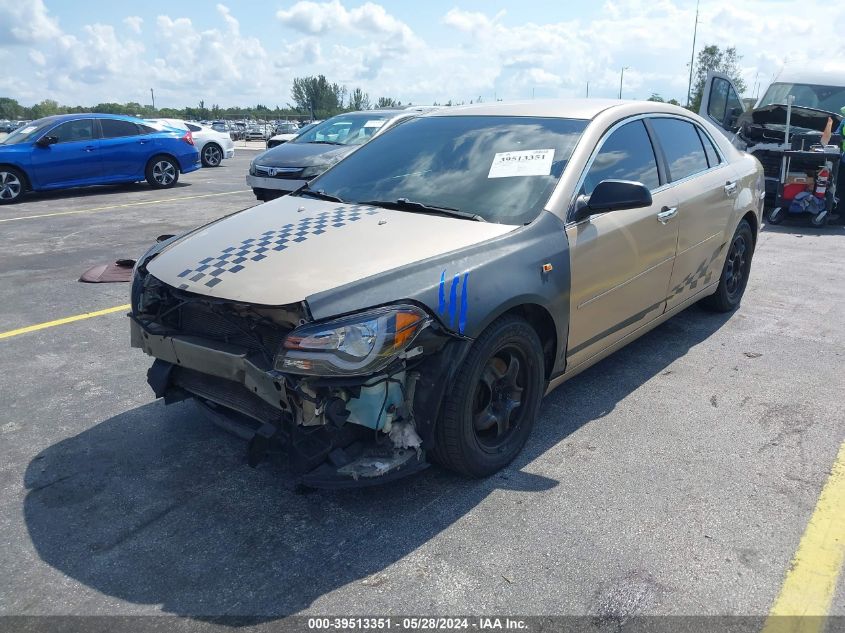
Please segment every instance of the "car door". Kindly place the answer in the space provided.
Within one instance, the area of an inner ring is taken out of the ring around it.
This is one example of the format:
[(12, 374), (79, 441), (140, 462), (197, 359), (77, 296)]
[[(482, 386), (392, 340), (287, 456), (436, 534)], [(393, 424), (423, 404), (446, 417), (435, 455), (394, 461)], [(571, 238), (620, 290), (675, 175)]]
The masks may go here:
[(146, 162), (152, 152), (153, 142), (148, 134), (140, 134), (141, 130), (135, 122), (118, 119), (102, 118), (97, 120), (101, 128), (101, 159), (103, 167), (104, 179), (108, 181), (122, 181), (130, 179), (143, 177)]
[(667, 178), (678, 202), (678, 223), (679, 227), (678, 246), (670, 283), (670, 291), (667, 300), (668, 310), (694, 297), (710, 285), (718, 282), (729, 221), (732, 216), (739, 185), (735, 172), (703, 127), (684, 117), (668, 116), (653, 116), (648, 122), (659, 151), (665, 157)]
[(723, 73), (709, 71), (706, 77), (702, 92), (702, 97), (699, 110), (699, 115), (717, 126), (720, 131), (733, 141), (737, 130), (737, 121), (740, 115), (745, 111), (745, 107), (740, 97), (740, 93), (727, 75)]
[(663, 186), (665, 179), (643, 118), (636, 118), (616, 125), (606, 133), (587, 165), (578, 188), (580, 194), (589, 195), (598, 183), (609, 178), (641, 182), (652, 191), (652, 205), (644, 208), (615, 211), (592, 216), (582, 221), (567, 223), (571, 272), (570, 323), (567, 364), (572, 368), (608, 347), (663, 313), (678, 239), (677, 200), (673, 189)]
[(38, 183), (39, 188), (56, 188), (89, 184), (100, 182), (102, 175), (97, 134), (93, 119), (75, 119), (61, 124), (47, 132), (42, 138), (52, 137), (53, 142), (49, 144), (34, 144), (32, 151), (32, 175)]

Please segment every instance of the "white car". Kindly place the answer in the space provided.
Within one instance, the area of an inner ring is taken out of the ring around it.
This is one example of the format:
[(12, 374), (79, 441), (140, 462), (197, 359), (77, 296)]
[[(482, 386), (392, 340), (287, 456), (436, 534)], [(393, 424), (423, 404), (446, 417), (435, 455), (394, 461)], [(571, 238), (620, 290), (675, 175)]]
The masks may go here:
[(234, 157), (235, 147), (233, 141), (228, 133), (217, 131), (209, 127), (177, 119), (148, 119), (148, 121), (173, 128), (190, 131), (200, 155), (203, 167), (218, 167), (223, 159), (228, 159)]

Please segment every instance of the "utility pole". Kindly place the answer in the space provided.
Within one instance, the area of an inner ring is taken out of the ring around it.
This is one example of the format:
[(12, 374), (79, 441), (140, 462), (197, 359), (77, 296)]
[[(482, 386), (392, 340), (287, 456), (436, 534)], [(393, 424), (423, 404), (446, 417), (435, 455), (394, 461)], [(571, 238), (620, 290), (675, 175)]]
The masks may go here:
[(622, 67), (621, 69), (620, 82), (619, 90), (619, 94), (618, 98), (621, 99), (622, 97), (623, 82), (625, 69), (626, 70), (631, 68), (629, 67)]
[(152, 101), (152, 107), (155, 112), (155, 103), (154, 92), (153, 88), (150, 89)]
[(689, 81), (686, 107), (689, 108), (691, 101), (691, 87), (693, 74), (695, 50), (699, 12), (699, 0), (697, 0), (693, 41), (690, 62)]
[(586, 97), (584, 98), (589, 98), (589, 81), (587, 81), (586, 84)]

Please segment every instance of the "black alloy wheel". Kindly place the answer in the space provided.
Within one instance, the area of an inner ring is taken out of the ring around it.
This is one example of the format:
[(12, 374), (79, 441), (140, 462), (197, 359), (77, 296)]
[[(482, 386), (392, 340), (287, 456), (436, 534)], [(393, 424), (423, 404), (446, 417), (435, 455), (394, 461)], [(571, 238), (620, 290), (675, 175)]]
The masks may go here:
[(739, 224), (728, 246), (728, 250), (719, 283), (715, 293), (703, 299), (700, 305), (715, 312), (730, 312), (739, 307), (742, 298), (748, 282), (754, 247), (754, 237), (750, 226), (747, 220), (743, 219)]
[(440, 464), (465, 476), (484, 477), (493, 474), (511, 462), (521, 451), (532, 429), (546, 384), (545, 360), (540, 339), (532, 326), (518, 315), (505, 315), (496, 320), (478, 336), (451, 380), (451, 388), (444, 399), (441, 415), (436, 425), (433, 456)]

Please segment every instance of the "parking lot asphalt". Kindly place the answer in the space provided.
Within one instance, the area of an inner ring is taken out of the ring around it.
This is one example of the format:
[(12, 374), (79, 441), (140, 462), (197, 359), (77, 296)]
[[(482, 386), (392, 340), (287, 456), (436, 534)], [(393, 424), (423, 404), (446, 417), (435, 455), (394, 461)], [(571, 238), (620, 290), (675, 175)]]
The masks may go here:
[[(154, 399), (144, 380), (151, 359), (129, 347), (127, 319), (122, 311), (2, 339), (0, 398), (0, 614), (172, 614), (199, 622), (225, 614), (271, 621), (289, 613), (352, 614), (587, 614), (615, 618), (638, 614), (768, 614), (843, 441), (845, 270), (845, 232), (840, 225), (820, 230), (792, 223), (762, 230), (743, 307), (733, 315), (713, 315), (694, 306), (548, 395), (524, 453), (504, 472), (485, 480), (466, 480), (433, 466), (417, 477), (362, 491), (299, 493), (280, 464), (245, 465), (245, 444), (208, 423), (190, 402), (167, 407)], [(81, 284), (76, 279), (89, 266), (141, 254), (160, 234), (175, 233), (257, 203), (243, 182), (250, 153), (244, 150), (220, 167), (186, 174), (175, 189), (154, 192), (144, 184), (31, 196), (22, 203), (0, 208), (0, 332), (128, 303), (128, 284)], [(830, 613), (845, 615), (841, 580)]]

